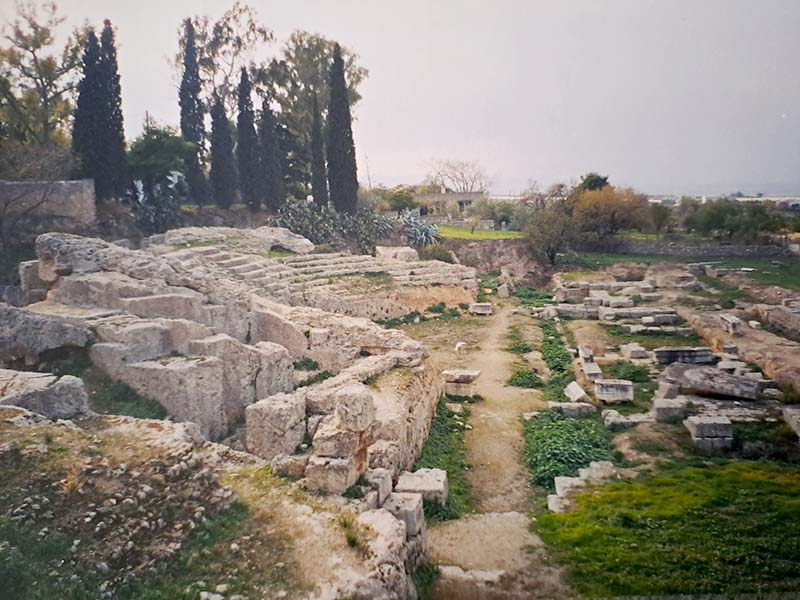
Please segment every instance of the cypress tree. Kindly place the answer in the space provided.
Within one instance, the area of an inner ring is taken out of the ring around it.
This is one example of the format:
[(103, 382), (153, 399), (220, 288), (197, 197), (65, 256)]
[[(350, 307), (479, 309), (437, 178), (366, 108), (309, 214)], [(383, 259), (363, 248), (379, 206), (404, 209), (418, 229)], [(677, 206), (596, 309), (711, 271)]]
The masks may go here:
[(327, 183), (327, 177), (322, 132), (321, 119), (319, 110), (317, 94), (313, 92), (312, 109), (313, 113), (312, 118), (311, 145), (311, 169), (312, 193), (315, 203), (321, 206), (327, 206), (329, 201)]
[(236, 167), (233, 155), (233, 139), (230, 124), (221, 100), (217, 98), (210, 112), (212, 128), (211, 135), (211, 161), (210, 180), (215, 202), (220, 208), (227, 208), (231, 206), (235, 199), (237, 187)]
[(267, 99), (264, 99), (262, 107), (261, 116), (259, 122), (259, 135), (260, 157), (262, 171), (264, 200), (267, 207), (272, 211), (276, 211), (285, 203), (286, 197), (281, 160), (281, 149), (279, 144), (276, 119), (270, 107)]
[(121, 86), (114, 37), (114, 32), (110, 21), (106, 18), (100, 40), (101, 50), (101, 56), (99, 64), (100, 70), (101, 89), (104, 97), (101, 104), (104, 109), (103, 120), (103, 133), (104, 151), (108, 154), (107, 183), (111, 194), (118, 194), (123, 192), (129, 183), (128, 176), (123, 119), (121, 104)]
[(334, 49), (333, 59), (330, 70), (330, 101), (327, 118), (328, 140), (327, 148), (328, 176), (330, 199), (337, 211), (354, 213), (356, 209), (358, 188), (356, 158), (352, 130), (351, 117), (344, 71), (344, 64), (341, 53), (341, 47), (337, 44)]
[(251, 210), (257, 210), (260, 206), (263, 192), (261, 169), (257, 135), (255, 130), (254, 113), (251, 96), (252, 89), (246, 68), (242, 67), (238, 90), (238, 116), (237, 120), (238, 142), (236, 148), (239, 176), (240, 189), (243, 201), (248, 205)]
[(205, 135), (204, 122), (204, 109), (200, 99), (201, 83), (197, 58), (197, 51), (194, 28), (191, 19), (186, 19), (184, 23), (184, 45), (183, 72), (179, 94), (180, 116), (180, 128), (183, 139), (195, 146), (195, 151), (186, 158), (185, 165), (186, 178), (191, 197), (196, 203), (201, 205), (207, 203), (209, 193), (207, 180), (202, 168), (201, 155), (202, 147)]
[(74, 152), (79, 156), (81, 162), (80, 175), (95, 179), (95, 191), (98, 198), (110, 197), (109, 188), (102, 176), (107, 158), (101, 143), (103, 132), (100, 118), (102, 97), (99, 68), (101, 53), (99, 42), (93, 30), (89, 30), (84, 47), (82, 59), (82, 77), (78, 84), (78, 95), (73, 124), (72, 144)]

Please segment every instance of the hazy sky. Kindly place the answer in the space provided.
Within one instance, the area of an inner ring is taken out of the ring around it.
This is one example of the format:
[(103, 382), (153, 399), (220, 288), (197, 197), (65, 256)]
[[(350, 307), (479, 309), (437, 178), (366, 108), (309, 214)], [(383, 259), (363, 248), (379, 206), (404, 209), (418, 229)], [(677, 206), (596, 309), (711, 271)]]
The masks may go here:
[[(590, 169), (609, 174), (613, 183), (629, 185), (651, 193), (712, 193), (731, 192), (800, 193), (800, 0), (565, 0), (486, 0), (482, 1), (430, 0), (251, 0), (263, 23), (275, 31), (274, 54), (291, 30), (302, 29), (326, 34), (357, 52), (371, 74), (362, 87), (354, 129), (361, 183), (367, 184), (367, 161), (372, 185), (420, 182), (435, 158), (472, 159), (484, 164), (493, 177), (495, 193), (514, 193), (532, 179), (543, 185), (573, 179)], [(75, 25), (87, 19), (99, 26), (107, 16), (117, 28), (127, 135), (138, 134), (146, 110), (161, 122), (178, 123), (176, 80), (167, 59), (177, 48), (176, 32), (184, 16), (202, 13), (218, 17), (231, 3), (207, 0), (59, 0), (60, 7)], [(12, 0), (0, 0), (0, 15), (5, 21), (13, 12)]]

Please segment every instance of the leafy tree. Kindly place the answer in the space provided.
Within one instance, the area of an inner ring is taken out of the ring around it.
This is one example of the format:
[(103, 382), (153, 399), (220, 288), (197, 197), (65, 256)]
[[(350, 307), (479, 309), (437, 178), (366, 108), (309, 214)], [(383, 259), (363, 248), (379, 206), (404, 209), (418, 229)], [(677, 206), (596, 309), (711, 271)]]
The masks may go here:
[(661, 231), (665, 228), (670, 221), (672, 212), (669, 206), (659, 203), (653, 203), (651, 206), (651, 219), (657, 236), (660, 236)]
[[(237, 76), (243, 67), (250, 65), (261, 50), (274, 39), (273, 32), (258, 23), (256, 10), (238, 0), (217, 21), (212, 21), (206, 16), (194, 16), (190, 20), (195, 31), (195, 42), (201, 82), (205, 97), (214, 105), (218, 99), (228, 114), (233, 114), (237, 105)], [(179, 50), (173, 62), (178, 71), (182, 68), (186, 51), (186, 37), (179, 35), (181, 42)]]
[(278, 136), (276, 119), (269, 105), (269, 101), (265, 99), (263, 103), (259, 125), (260, 156), (262, 169), (264, 197), (267, 207), (273, 211), (277, 211), (286, 202), (286, 197), (281, 160), (281, 151)]
[(195, 150), (194, 145), (184, 140), (173, 128), (160, 126), (148, 120), (145, 124), (143, 133), (131, 143), (128, 153), (128, 161), (132, 176), (136, 179), (142, 181), (145, 191), (151, 191), (156, 184), (164, 181), (174, 173), (183, 171), (187, 163), (187, 159)]
[(766, 233), (777, 231), (784, 225), (785, 220), (771, 203), (759, 202), (743, 202), (732, 199), (725, 198), (706, 202), (698, 206), (691, 214), (686, 217), (685, 223), (688, 228), (707, 235), (712, 235), (728, 241), (753, 242)]
[(204, 108), (200, 97), (201, 87), (194, 27), (190, 19), (185, 19), (184, 24), (183, 47), (183, 70), (179, 94), (180, 116), (180, 127), (183, 138), (186, 142), (193, 144), (194, 149), (186, 158), (185, 172), (191, 198), (198, 204), (205, 204), (208, 200), (209, 191), (207, 181), (203, 171), (201, 158), (205, 135), (204, 114)]
[(83, 55), (83, 76), (78, 86), (78, 98), (73, 126), (73, 148), (81, 161), (81, 173), (94, 179), (97, 198), (103, 200), (111, 198), (115, 194), (122, 193), (128, 184), (124, 134), (122, 120), (120, 86), (112, 28), (109, 20), (105, 22), (100, 44), (92, 30), (88, 33)]
[(116, 49), (114, 39), (114, 32), (110, 21), (106, 19), (100, 39), (101, 50), (100, 69), (100, 84), (102, 88), (102, 106), (104, 110), (103, 135), (102, 141), (108, 162), (107, 172), (108, 184), (112, 193), (117, 194), (122, 193), (128, 184), (123, 115), (121, 105), (121, 88)]
[(634, 228), (641, 229), (649, 223), (650, 212), (648, 200), (645, 196), (636, 193), (630, 189), (617, 190), (609, 185), (602, 188), (583, 192), (579, 195), (574, 205), (573, 216), (580, 230), (593, 235), (600, 240), (604, 240), (617, 234), (620, 230)]
[(238, 142), (236, 146), (240, 190), (244, 203), (252, 210), (257, 210), (260, 206), (264, 194), (258, 138), (256, 133), (254, 111), (252, 101), (252, 89), (246, 67), (242, 67), (240, 81), (238, 89), (238, 113), (237, 122)]
[(327, 118), (328, 137), (327, 150), (329, 190), (331, 202), (337, 211), (352, 213), (356, 210), (358, 189), (356, 157), (352, 131), (352, 125), (348, 95), (341, 49), (338, 44), (334, 47), (333, 59), (330, 70), (330, 101)]
[(608, 176), (602, 176), (594, 172), (590, 172), (581, 177), (581, 182), (576, 186), (575, 191), (579, 194), (586, 191), (595, 191), (600, 190), (609, 185)]
[(311, 176), (312, 194), (315, 202), (321, 206), (327, 206), (329, 202), (327, 183), (327, 174), (321, 121), (321, 117), (318, 104), (318, 97), (316, 92), (314, 92), (312, 105), (313, 117), (311, 136)]
[[(295, 31), (289, 37), (283, 47), (280, 61), (273, 61), (268, 70), (268, 74), (263, 71), (253, 79), (271, 87), (271, 93), (280, 106), (285, 122), (298, 136), (304, 145), (311, 143), (315, 116), (319, 108), (321, 118), (325, 117), (326, 108), (330, 103), (330, 86), (328, 72), (337, 43), (318, 34), (302, 31)], [(358, 64), (358, 56), (348, 49), (340, 47), (347, 82), (348, 100), (351, 110), (362, 99), (357, 89), (367, 76), (369, 71)], [(314, 98), (316, 94), (318, 107), (314, 108)]]
[(551, 265), (555, 265), (558, 257), (568, 246), (574, 238), (576, 229), (570, 214), (565, 200), (560, 200), (531, 210), (526, 221), (524, 232), (527, 245), (534, 256), (547, 259)]
[(299, 200), (305, 200), (309, 191), (311, 182), (310, 159), (307, 145), (303, 144), (299, 137), (283, 120), (283, 114), (276, 115), (277, 125), (277, 133), (280, 150), (281, 162), (281, 170), (283, 174), (285, 189), (291, 196)]
[(229, 208), (234, 202), (236, 197), (237, 183), (236, 167), (233, 154), (233, 139), (230, 124), (221, 100), (217, 100), (211, 110), (211, 160), (210, 181), (215, 203), (222, 208)]
[(385, 196), (390, 209), (399, 213), (405, 211), (411, 210), (419, 208), (419, 204), (415, 201), (412, 192), (404, 188), (387, 191)]
[(85, 34), (76, 30), (67, 39), (60, 52), (56, 53), (54, 47), (58, 29), (66, 19), (58, 16), (55, 3), (46, 3), (41, 6), (42, 15), (33, 4), (19, 4), (17, 8), (17, 18), (2, 31), (9, 46), (0, 49), (0, 129), (6, 135), (20, 140), (42, 144), (53, 143), (68, 146), (68, 129), (73, 110), (74, 94), (81, 65), (81, 48)]

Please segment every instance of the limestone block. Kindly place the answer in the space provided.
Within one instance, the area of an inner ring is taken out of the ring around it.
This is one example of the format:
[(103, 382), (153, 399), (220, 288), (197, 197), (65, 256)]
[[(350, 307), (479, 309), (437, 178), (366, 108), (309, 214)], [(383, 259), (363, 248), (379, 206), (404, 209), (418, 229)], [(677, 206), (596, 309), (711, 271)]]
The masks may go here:
[(361, 441), (361, 434), (358, 432), (343, 428), (337, 417), (330, 417), (323, 420), (316, 430), (312, 443), (313, 453), (318, 456), (335, 457), (350, 457), (355, 456), (359, 449)]
[(423, 498), (421, 494), (417, 493), (413, 493), (393, 492), (387, 499), (383, 506), (384, 509), (406, 524), (406, 533), (407, 537), (417, 535), (422, 529), (424, 525)]
[(660, 326), (665, 325), (671, 325), (675, 324), (678, 320), (678, 316), (674, 314), (657, 314), (653, 316), (655, 324)]
[(305, 433), (305, 404), (300, 397), (290, 394), (278, 394), (271, 397), (257, 402), (247, 407), (245, 411), (246, 423), (246, 444), (248, 451), (267, 459), (271, 459), (280, 454), (292, 454), (297, 447), (302, 443)]
[(616, 469), (611, 461), (593, 461), (588, 465), (590, 466), (579, 469), (579, 477), (589, 482), (599, 482), (613, 477), (616, 473)]
[(271, 460), (270, 465), (276, 474), (286, 477), (299, 478), (303, 477), (310, 457), (310, 453), (304, 453), (302, 454), (280, 454), (276, 456)]
[(555, 491), (558, 496), (565, 496), (574, 490), (584, 487), (586, 483), (585, 480), (579, 477), (573, 477), (559, 476), (554, 478)]
[(634, 426), (636, 423), (616, 410), (608, 409), (602, 411), (601, 415), (605, 426), (612, 430), (619, 430)]
[(785, 406), (782, 411), (783, 419), (796, 434), (800, 437), (800, 406)]
[(0, 405), (20, 407), (53, 420), (68, 419), (78, 416), (89, 414), (88, 398), (82, 380), (76, 377), (67, 375), (60, 377), (48, 373), (28, 372), (0, 369)]
[(325, 417), (324, 415), (309, 415), (307, 419), (307, 423), (306, 428), (307, 434), (311, 439), (314, 436), (320, 424)]
[(623, 356), (628, 359), (646, 359), (650, 356), (648, 351), (638, 343), (621, 344), (620, 349)]
[(313, 455), (309, 458), (305, 473), (305, 479), (308, 487), (333, 494), (341, 494), (350, 487), (355, 484), (359, 477), (359, 473), (356, 467), (356, 463), (352, 457), (342, 458), (317, 456)]
[(392, 471), (382, 468), (373, 468), (367, 470), (363, 476), (364, 481), (377, 492), (377, 502), (379, 507), (383, 506), (384, 502), (392, 492)]
[(386, 258), (408, 262), (419, 261), (419, 256), (417, 250), (407, 246), (376, 246), (375, 253), (375, 258)]
[(768, 386), (767, 381), (755, 381), (747, 377), (733, 375), (714, 367), (704, 367), (681, 363), (672, 363), (661, 375), (662, 380), (678, 385), (682, 393), (696, 394), (704, 396), (737, 398), (749, 400), (756, 400), (760, 398), (764, 389)]
[(664, 422), (677, 420), (683, 418), (687, 411), (687, 401), (683, 399), (676, 399), (662, 398), (653, 400), (652, 411), (653, 416), (657, 421)]
[(505, 299), (510, 297), (511, 291), (508, 284), (504, 283), (497, 287), (497, 294), (499, 298)]
[(359, 382), (351, 382), (341, 387), (335, 392), (336, 414), (340, 427), (357, 432), (365, 431), (375, 419), (376, 409), (372, 394), (367, 386)]
[(548, 408), (551, 412), (555, 412), (570, 417), (578, 418), (591, 416), (596, 413), (596, 407), (588, 402), (558, 402), (548, 401)]
[(729, 450), (733, 447), (734, 439), (733, 437), (701, 437), (697, 438), (693, 438), (693, 442), (696, 447), (703, 450), (710, 451)]
[(480, 370), (458, 369), (450, 369), (440, 372), (446, 383), (472, 383), (480, 376), (481, 372)]
[(369, 467), (373, 469), (384, 468), (394, 473), (398, 472), (400, 467), (401, 457), (403, 453), (399, 442), (385, 439), (381, 439), (369, 445), (368, 452), (368, 459)]
[(170, 345), (177, 353), (185, 355), (189, 354), (189, 343), (193, 340), (211, 336), (214, 332), (207, 326), (192, 320), (180, 318), (174, 319), (162, 319), (157, 322), (167, 328), (169, 333)]
[(202, 313), (203, 295), (189, 290), (179, 293), (166, 293), (139, 297), (123, 298), (119, 301), (124, 310), (141, 317), (150, 318), (185, 318), (198, 321), (202, 320)]
[(728, 417), (720, 416), (690, 416), (684, 422), (685, 427), (688, 429), (693, 439), (698, 438), (733, 437), (733, 427), (732, 423)]
[(578, 355), (582, 363), (594, 363), (594, 355), (593, 351), (590, 347), (586, 346), (582, 346), (578, 348)]
[(675, 363), (702, 364), (710, 364), (714, 362), (714, 356), (710, 349), (706, 347), (661, 347), (654, 349), (653, 352), (657, 363), (664, 365)]
[(642, 316), (641, 321), (642, 325), (647, 326), (651, 326), (656, 324), (655, 316)]
[(448, 497), (448, 483), (447, 472), (441, 469), (422, 468), (412, 472), (405, 471), (400, 474), (398, 481), (395, 487), (395, 492), (400, 492), (417, 493), (421, 494), (424, 500), (437, 503), (443, 506), (446, 505)]
[(762, 326), (760, 322), (755, 320), (751, 320), (747, 322), (751, 329), (758, 330), (762, 329)]
[(487, 316), (492, 314), (492, 307), (491, 303), (471, 303), (468, 308), (468, 312), (471, 314)]
[(634, 305), (633, 299), (631, 297), (623, 296), (610, 296), (604, 304), (607, 302), (607, 305), (611, 308), (624, 308), (633, 307)]
[(596, 383), (598, 380), (602, 379), (603, 375), (601, 368), (596, 363), (592, 362), (590, 363), (582, 363), (581, 367), (585, 375), (588, 380)]
[(663, 380), (659, 380), (657, 389), (654, 398), (659, 399), (673, 399), (677, 398), (680, 392), (680, 387), (677, 385)]
[(170, 354), (173, 350), (169, 328), (157, 322), (144, 320), (137, 320), (126, 323), (111, 323), (98, 325), (96, 329), (98, 339), (102, 342), (121, 344), (125, 346), (125, 360), (130, 363), (153, 359)]
[(763, 390), (762, 395), (761, 395), (763, 399), (774, 400), (779, 402), (783, 402), (785, 398), (784, 393), (780, 390), (776, 388), (768, 388)]
[(614, 404), (626, 402), (632, 402), (634, 398), (634, 387), (632, 382), (627, 380), (611, 379), (599, 379), (594, 382), (595, 386), (595, 395), (598, 400), (606, 404)]
[(586, 402), (590, 399), (589, 398), (585, 391), (576, 381), (571, 381), (565, 388), (564, 392), (567, 398), (573, 403)]
[(569, 511), (571, 507), (571, 502), (569, 498), (560, 496), (556, 494), (549, 494), (547, 497), (547, 502), (548, 510), (557, 514), (563, 514)]
[(93, 338), (88, 328), (74, 325), (56, 317), (41, 315), (26, 309), (0, 304), (0, 364), (17, 359), (24, 359), (27, 364), (34, 364), (42, 352), (65, 347), (85, 347)]

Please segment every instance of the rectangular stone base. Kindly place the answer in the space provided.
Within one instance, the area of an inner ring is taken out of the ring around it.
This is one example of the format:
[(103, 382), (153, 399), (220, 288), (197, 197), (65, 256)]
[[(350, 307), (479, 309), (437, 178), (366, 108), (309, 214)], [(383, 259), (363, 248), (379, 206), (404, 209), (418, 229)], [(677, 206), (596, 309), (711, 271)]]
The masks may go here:
[(474, 383), (466, 383), (450, 382), (445, 384), (445, 393), (454, 396), (474, 396), (476, 392), (476, 387)]

